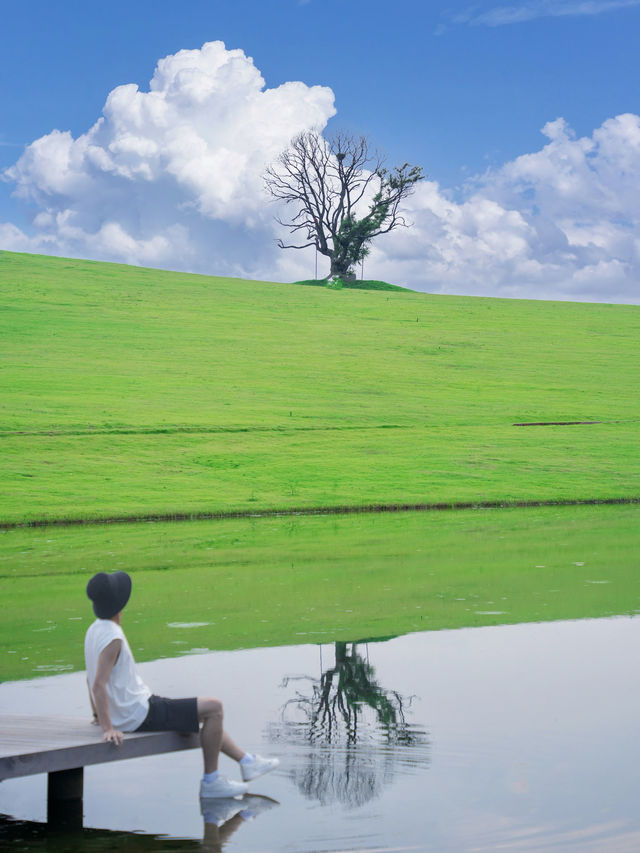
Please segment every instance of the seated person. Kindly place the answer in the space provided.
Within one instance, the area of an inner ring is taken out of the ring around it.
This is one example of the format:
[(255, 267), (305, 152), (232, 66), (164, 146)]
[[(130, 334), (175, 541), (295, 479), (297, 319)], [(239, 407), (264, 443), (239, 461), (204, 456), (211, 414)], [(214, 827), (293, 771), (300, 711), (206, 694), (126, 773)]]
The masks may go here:
[[(132, 585), (131, 578), (125, 571), (111, 573), (100, 572), (92, 577), (87, 586), (87, 595), (91, 599), (96, 619), (87, 631), (85, 639), (85, 658), (90, 699), (96, 721), (102, 728), (104, 741), (121, 744), (124, 732), (174, 731), (185, 732), (199, 732), (204, 762), (204, 773), (200, 790), (201, 798), (233, 797), (244, 794), (248, 789), (247, 783), (279, 766), (278, 758), (265, 758), (247, 753), (237, 746), (223, 728), (223, 707), (220, 699), (208, 697), (170, 699), (153, 695), (138, 675), (130, 648), (121, 625), (122, 612), (130, 597)], [(218, 774), (218, 758), (221, 751), (239, 763), (243, 782), (236, 782)]]

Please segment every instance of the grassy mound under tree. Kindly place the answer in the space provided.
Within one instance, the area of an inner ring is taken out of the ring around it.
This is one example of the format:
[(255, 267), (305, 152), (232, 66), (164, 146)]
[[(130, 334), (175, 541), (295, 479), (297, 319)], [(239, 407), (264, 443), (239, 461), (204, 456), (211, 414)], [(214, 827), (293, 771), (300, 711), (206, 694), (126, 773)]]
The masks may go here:
[(382, 281), (374, 280), (357, 279), (352, 281), (345, 282), (339, 279), (339, 286), (330, 281), (330, 279), (325, 278), (323, 279), (315, 279), (298, 281), (294, 283), (300, 285), (327, 287), (335, 289), (340, 289), (347, 288), (352, 289), (386, 291), (407, 291), (408, 289)]

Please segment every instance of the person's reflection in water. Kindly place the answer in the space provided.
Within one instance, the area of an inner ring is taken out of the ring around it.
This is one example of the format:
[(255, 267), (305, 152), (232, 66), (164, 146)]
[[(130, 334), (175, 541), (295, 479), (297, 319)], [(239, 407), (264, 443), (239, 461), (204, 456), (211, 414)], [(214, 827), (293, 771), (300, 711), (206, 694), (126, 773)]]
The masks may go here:
[(428, 747), (429, 743), (426, 732), (406, 722), (406, 711), (412, 701), (396, 691), (384, 689), (376, 680), (374, 668), (358, 650), (357, 643), (335, 642), (335, 665), (322, 669), (319, 679), (308, 676), (284, 678), (283, 688), (294, 682), (305, 681), (311, 684), (311, 694), (296, 690), (296, 695), (285, 703), (282, 712), (282, 723), (269, 726), (269, 737), (273, 741), (306, 747), (300, 761), (294, 762), (290, 775), (301, 792), (307, 797), (325, 804), (337, 802), (353, 807), (360, 806), (379, 795), (400, 766), (407, 772), (429, 765)]
[(242, 798), (206, 799), (201, 799), (201, 809), (204, 821), (203, 849), (216, 853), (220, 853), (233, 834), (237, 831), (240, 826), (279, 805), (278, 801), (262, 795), (246, 795)]

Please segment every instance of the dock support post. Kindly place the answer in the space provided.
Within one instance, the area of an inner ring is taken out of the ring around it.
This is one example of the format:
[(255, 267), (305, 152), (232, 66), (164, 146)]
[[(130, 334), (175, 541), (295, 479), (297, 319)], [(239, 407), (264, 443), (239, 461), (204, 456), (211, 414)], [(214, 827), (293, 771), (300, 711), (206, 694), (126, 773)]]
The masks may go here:
[(66, 770), (49, 772), (48, 779), (47, 811), (49, 824), (59, 827), (70, 828), (82, 828), (83, 818), (83, 767)]

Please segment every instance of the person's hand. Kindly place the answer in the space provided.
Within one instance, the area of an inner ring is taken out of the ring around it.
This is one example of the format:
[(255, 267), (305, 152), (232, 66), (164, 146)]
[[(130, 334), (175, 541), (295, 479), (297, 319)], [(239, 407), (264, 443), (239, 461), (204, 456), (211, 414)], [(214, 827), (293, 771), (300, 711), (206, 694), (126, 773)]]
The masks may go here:
[(123, 733), (112, 728), (111, 728), (104, 732), (103, 737), (103, 742), (112, 742), (118, 747), (123, 741)]

